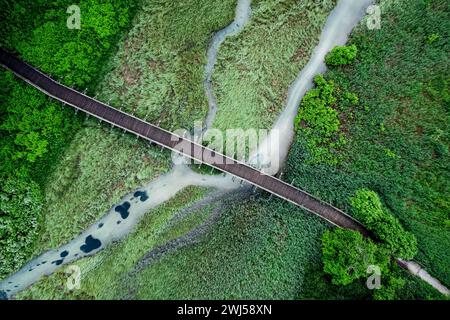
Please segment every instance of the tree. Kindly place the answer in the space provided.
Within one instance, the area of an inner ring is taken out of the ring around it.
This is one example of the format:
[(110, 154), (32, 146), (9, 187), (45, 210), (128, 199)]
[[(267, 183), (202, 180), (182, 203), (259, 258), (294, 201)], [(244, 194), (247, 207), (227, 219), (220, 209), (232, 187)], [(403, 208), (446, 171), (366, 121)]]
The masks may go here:
[(384, 276), (382, 279), (385, 279), (381, 285), (381, 288), (378, 289), (374, 291), (373, 298), (376, 300), (392, 300), (396, 299), (397, 293), (400, 289), (404, 287), (405, 283), (405, 280), (400, 277), (396, 277), (390, 273), (389, 274)]
[(353, 215), (357, 219), (376, 235), (390, 252), (393, 256), (409, 260), (413, 258), (417, 252), (417, 240), (413, 234), (404, 230), (397, 218), (396, 218), (383, 209), (381, 202), (378, 196), (375, 192), (365, 189), (361, 189), (356, 192), (355, 196), (350, 199)]
[(12, 141), (15, 146), (11, 148), (11, 155), (14, 161), (24, 160), (31, 163), (44, 156), (49, 151), (49, 140), (54, 148), (72, 128), (71, 117), (66, 117), (67, 109), (65, 112), (58, 106), (56, 102), (49, 102), (45, 95), (33, 88), (24, 84), (15, 82), (15, 84), (10, 92), (3, 106), (6, 112), (0, 125), (0, 130), (6, 133), (10, 137), (14, 137)]
[(337, 228), (325, 232), (322, 237), (322, 245), (324, 272), (332, 276), (332, 283), (338, 285), (346, 285), (366, 275), (367, 266), (377, 263), (376, 245), (369, 239), (364, 239), (359, 232)]

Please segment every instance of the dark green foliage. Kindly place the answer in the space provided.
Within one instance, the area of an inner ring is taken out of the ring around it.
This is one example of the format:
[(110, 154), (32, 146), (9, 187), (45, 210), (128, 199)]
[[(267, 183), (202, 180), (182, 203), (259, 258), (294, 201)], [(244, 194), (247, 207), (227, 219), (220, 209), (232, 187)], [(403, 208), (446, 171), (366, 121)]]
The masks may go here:
[(324, 272), (332, 276), (332, 283), (338, 285), (347, 285), (360, 278), (366, 275), (367, 266), (376, 264), (376, 254), (377, 246), (369, 239), (364, 239), (359, 232), (337, 228), (325, 232), (322, 237), (322, 250), (323, 256)]
[[(81, 11), (81, 30), (70, 30), (66, 24), (67, 17), (66, 8), (73, 3), (66, 0), (60, 0), (51, 2), (37, 1), (32, 5), (27, 1), (20, 0), (6, 6), (2, 13), (1, 28), (8, 31), (0, 44), (12, 51), (18, 52), (22, 58), (58, 79), (63, 79), (64, 84), (71, 85), (75, 84), (82, 88), (89, 85), (94, 86), (100, 70), (100, 63), (105, 58), (121, 29), (126, 26), (130, 18), (130, 10), (133, 6), (130, 0), (112, 1), (84, 0), (79, 3)], [(47, 161), (37, 161), (46, 157), (51, 161), (66, 143), (71, 133), (79, 126), (79, 122), (73, 115), (73, 111), (62, 108), (57, 102), (50, 102), (46, 96), (16, 79), (10, 74), (2, 70), (0, 80), (2, 85), (0, 119), (0, 135), (2, 139), (2, 147), (0, 176), (20, 168), (41, 173), (43, 167), (47, 167)]]
[(355, 60), (357, 56), (357, 52), (358, 52), (356, 45), (350, 45), (348, 46), (337, 46), (334, 48), (326, 55), (325, 60), (326, 64), (330, 66), (334, 66), (347, 65), (352, 64)]
[(60, 104), (49, 100), (46, 96), (42, 94), (30, 86), (23, 83), (18, 83), (11, 72), (5, 72), (0, 74), (0, 83), (4, 89), (8, 87), (7, 93), (8, 97), (3, 96), (4, 103), (1, 104), (2, 120), (0, 127), (1, 132), (4, 137), (1, 143), (4, 146), (0, 152), (1, 166), (1, 172), (5, 173), (13, 171), (21, 166), (25, 169), (31, 169), (35, 162), (49, 152), (59, 148), (73, 128), (72, 122), (74, 119), (71, 112), (62, 108)]
[(331, 276), (331, 282), (336, 285), (346, 286), (360, 279), (359, 285), (364, 286), (366, 280), (370, 276), (375, 275), (373, 270), (368, 267), (379, 268), (380, 287), (371, 289), (372, 297), (377, 300), (391, 300), (396, 298), (398, 293), (404, 286), (406, 282), (403, 278), (405, 275), (390, 257), (390, 251), (382, 244), (378, 244), (354, 231), (335, 228), (327, 231), (322, 235), (323, 271)]
[(2, 181), (0, 192), (0, 280), (4, 277), (21, 266), (29, 257), (33, 251), (33, 246), (38, 234), (38, 225), (43, 199), (42, 194), (38, 185), (32, 181), (16, 177), (10, 177), (6, 181)]
[(361, 189), (356, 192), (355, 196), (351, 198), (352, 212), (354, 217), (358, 220), (376, 235), (389, 250), (394, 257), (410, 260), (417, 254), (417, 241), (414, 235), (404, 230), (397, 218), (396, 218), (383, 209), (381, 202), (378, 196), (375, 192), (365, 189)]
[(313, 159), (312, 162), (336, 163), (337, 161), (335, 154), (335, 150), (345, 143), (344, 137), (339, 134), (340, 122), (338, 117), (338, 113), (333, 107), (337, 100), (334, 93), (334, 83), (331, 81), (326, 81), (322, 75), (317, 75), (314, 80), (316, 88), (312, 89), (304, 96), (297, 116), (295, 120), (296, 130), (300, 132), (307, 142), (309, 150)]
[[(3, 230), (9, 230), (2, 233), (2, 242), (0, 278), (18, 268), (30, 254), (36, 236), (37, 224), (42, 202), (41, 196), (49, 171), (53, 167), (76, 130), (80, 127), (81, 123), (73, 111), (50, 99), (42, 93), (14, 77), (11, 73), (2, 69), (0, 75), (0, 177), (4, 182), (2, 188), (2, 219), (0, 226)], [(81, 30), (69, 30), (65, 22), (69, 15), (65, 10), (74, 3), (68, 0), (48, 1), (37, 0), (33, 1), (18, 0), (13, 2), (2, 3), (0, 22), (0, 46), (14, 53), (67, 85), (76, 85), (80, 88), (94, 88), (99, 77), (101, 63), (111, 51), (120, 32), (128, 23), (131, 17), (130, 12), (134, 7), (133, 1), (128, 0), (114, 1), (83, 0), (78, 3), (81, 9)]]

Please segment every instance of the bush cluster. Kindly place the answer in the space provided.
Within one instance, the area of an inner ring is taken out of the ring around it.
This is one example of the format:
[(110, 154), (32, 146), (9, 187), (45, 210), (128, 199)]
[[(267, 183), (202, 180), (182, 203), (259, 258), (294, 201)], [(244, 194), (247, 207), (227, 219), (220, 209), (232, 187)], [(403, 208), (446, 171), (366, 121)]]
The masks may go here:
[(306, 93), (301, 103), (298, 114), (295, 120), (296, 130), (301, 132), (303, 136), (307, 140), (308, 150), (311, 154), (312, 162), (317, 162), (336, 163), (333, 151), (344, 143), (344, 137), (339, 134), (340, 123), (337, 111), (332, 106), (336, 103), (336, 98), (334, 94), (334, 83), (324, 79), (323, 75), (317, 75), (314, 80), (316, 88), (312, 89)]
[(371, 190), (361, 189), (356, 191), (356, 195), (350, 199), (353, 216), (362, 223), (377, 236), (382, 243), (390, 252), (395, 257), (406, 259), (411, 259), (417, 254), (417, 240), (413, 234), (404, 230), (398, 219), (383, 209), (381, 202), (377, 194)]
[(326, 55), (325, 60), (326, 64), (330, 66), (335, 66), (348, 65), (353, 63), (356, 59), (358, 50), (357, 49), (356, 45), (351, 45), (347, 46), (337, 46), (334, 48)]

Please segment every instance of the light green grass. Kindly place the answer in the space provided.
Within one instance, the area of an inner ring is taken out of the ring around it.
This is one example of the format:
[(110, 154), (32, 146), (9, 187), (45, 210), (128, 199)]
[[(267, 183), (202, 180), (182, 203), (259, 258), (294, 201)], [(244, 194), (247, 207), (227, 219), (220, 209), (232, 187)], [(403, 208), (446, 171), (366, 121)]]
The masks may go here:
[(204, 68), (206, 61), (206, 51), (213, 33), (229, 24), (233, 19), (236, 0), (187, 0), (185, 1), (145, 1), (135, 19), (133, 27), (120, 47), (110, 66), (113, 70), (107, 75), (99, 91), (102, 97), (110, 99), (115, 106), (123, 105), (125, 110), (134, 112), (139, 116), (172, 131), (179, 128), (192, 129), (195, 120), (203, 120), (206, 116), (208, 108), (203, 86)]
[(89, 121), (90, 125), (87, 125), (76, 134), (60, 163), (49, 179), (46, 189), (46, 204), (43, 211), (45, 218), (42, 225), (40, 240), (38, 244), (37, 252), (57, 247), (69, 241), (108, 211), (113, 205), (117, 204), (124, 195), (145, 184), (168, 169), (170, 164), (167, 153), (162, 153), (157, 149), (150, 147), (148, 143), (142, 140), (138, 141), (131, 135), (124, 135), (117, 129), (110, 132), (108, 127), (99, 127), (96, 121)]
[(284, 106), (289, 86), (295, 79), (301, 70), (306, 64), (319, 40), (321, 30), (328, 15), (334, 6), (335, 0), (314, 1), (306, 0), (293, 0), (283, 1), (261, 0), (253, 2), (253, 7), (252, 19), (239, 35), (227, 38), (219, 51), (217, 64), (213, 76), (213, 87), (218, 101), (218, 111), (213, 126), (223, 130), (231, 128), (270, 128)]

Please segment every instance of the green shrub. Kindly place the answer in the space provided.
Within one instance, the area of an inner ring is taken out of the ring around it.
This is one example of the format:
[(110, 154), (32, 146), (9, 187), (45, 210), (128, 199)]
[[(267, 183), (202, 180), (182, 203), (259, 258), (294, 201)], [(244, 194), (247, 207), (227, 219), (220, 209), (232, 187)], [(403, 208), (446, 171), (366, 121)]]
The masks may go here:
[(317, 87), (305, 94), (295, 121), (296, 130), (301, 132), (307, 141), (308, 149), (311, 155), (312, 162), (336, 163), (336, 159), (333, 154), (333, 150), (344, 144), (343, 136), (339, 135), (340, 122), (337, 111), (332, 107), (336, 102), (336, 98), (334, 95), (334, 83), (331, 81), (326, 81), (322, 75), (317, 75), (314, 80)]
[(33, 246), (37, 236), (37, 228), (43, 202), (43, 198), (39, 186), (35, 183), (23, 177), (9, 176), (3, 183), (0, 190), (0, 280), (20, 267), (29, 257), (33, 250)]
[(348, 46), (337, 46), (334, 48), (326, 55), (325, 60), (326, 64), (330, 66), (334, 66), (347, 65), (352, 64), (355, 60), (357, 56), (357, 50), (358, 52), (356, 45), (350, 45)]
[(356, 192), (355, 196), (350, 199), (353, 215), (357, 219), (376, 235), (383, 243), (393, 256), (405, 259), (411, 259), (417, 254), (417, 241), (414, 235), (404, 230), (399, 221), (393, 216), (383, 209), (381, 202), (378, 196), (375, 192), (365, 189), (361, 189)]
[(382, 281), (381, 288), (374, 290), (373, 295), (374, 300), (396, 300), (398, 291), (403, 288), (405, 284), (405, 280), (399, 277), (395, 277), (390, 274), (382, 276)]
[(332, 276), (332, 283), (338, 285), (347, 285), (360, 278), (366, 275), (367, 267), (376, 263), (376, 255), (377, 247), (370, 239), (366, 239), (358, 232), (336, 228), (331, 230), (327, 230), (323, 235), (322, 240), (322, 245), (324, 272)]
[[(47, 96), (13, 76), (11, 72), (2, 69), (0, 75), (0, 178), (3, 182), (0, 193), (0, 278), (19, 268), (32, 254), (41, 210), (43, 189), (50, 170), (55, 164), (81, 123), (71, 108), (63, 107), (57, 101), (50, 101)], [(14, 4), (5, 6), (0, 21), (0, 45), (8, 50), (17, 52), (20, 57), (68, 85), (77, 85), (80, 90), (89, 87), (94, 88), (101, 75), (102, 62), (110, 52), (120, 33), (131, 19), (130, 9), (135, 5), (129, 0), (83, 0), (78, 3), (82, 14), (80, 30), (69, 30), (66, 25), (67, 14), (66, 8), (73, 3), (68, 0), (45, 1), (41, 0), (32, 1), (18, 0)]]

